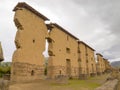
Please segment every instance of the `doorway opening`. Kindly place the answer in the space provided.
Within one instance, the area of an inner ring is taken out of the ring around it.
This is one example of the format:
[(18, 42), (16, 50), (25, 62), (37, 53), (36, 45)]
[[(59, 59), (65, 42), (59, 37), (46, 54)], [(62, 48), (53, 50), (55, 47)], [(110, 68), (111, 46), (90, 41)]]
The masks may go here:
[(66, 59), (66, 73), (69, 78), (71, 77), (71, 63), (70, 59)]

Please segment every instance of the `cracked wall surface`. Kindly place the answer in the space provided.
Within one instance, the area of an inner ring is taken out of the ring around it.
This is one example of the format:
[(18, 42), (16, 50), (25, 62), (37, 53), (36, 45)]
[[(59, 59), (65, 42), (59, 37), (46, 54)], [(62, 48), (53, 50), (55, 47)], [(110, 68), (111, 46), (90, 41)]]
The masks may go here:
[(23, 81), (36, 79), (40, 79), (44, 74), (44, 57), (42, 53), (44, 52), (45, 48), (45, 39), (47, 35), (47, 28), (44, 22), (48, 19), (44, 17), (39, 13), (35, 13), (38, 11), (36, 11), (31, 7), (25, 3), (18, 3), (18, 4), (14, 9), (15, 13), (14, 18), (14, 22), (17, 28), (17, 32), (16, 34), (15, 41), (16, 49), (13, 55), (12, 62), (12, 67), (11, 80), (14, 81)]

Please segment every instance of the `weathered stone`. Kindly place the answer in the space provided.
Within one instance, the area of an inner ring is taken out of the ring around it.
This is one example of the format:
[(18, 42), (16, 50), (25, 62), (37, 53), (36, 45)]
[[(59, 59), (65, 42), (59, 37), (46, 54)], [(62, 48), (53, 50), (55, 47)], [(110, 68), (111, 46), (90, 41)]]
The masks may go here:
[(7, 80), (2, 80), (4, 79), (0, 80), (0, 90), (9, 90), (9, 81)]
[(87, 74), (80, 74), (79, 77), (79, 79), (84, 80), (88, 78)]
[(13, 69), (12, 76), (12, 78), (13, 76), (12, 81), (19, 81), (17, 82), (24, 81), (29, 81), (34, 80), (41, 79), (41, 78), (43, 75), (44, 71), (44, 67), (42, 66), (36, 65), (34, 64), (35, 65), (31, 64), (24, 63), (14, 62), (12, 66), (15, 67)]
[(97, 71), (96, 70), (96, 64), (95, 60), (94, 53), (95, 50), (85, 43), (81, 41), (78, 41), (78, 57), (79, 71), (79, 76), (83, 77), (84, 79), (83, 75), (86, 75), (86, 73), (88, 77), (89, 75), (90, 77), (91, 73), (95, 73), (95, 75)]
[(1, 42), (0, 43), (0, 61), (3, 61), (4, 60), (2, 47)]
[(76, 37), (57, 24), (55, 23), (51, 23), (47, 25), (45, 24), (45, 20), (50, 20), (38, 12), (26, 3), (18, 3), (18, 5), (14, 8), (15, 14), (14, 18), (14, 22), (18, 30), (16, 34), (15, 42), (16, 48), (16, 49), (13, 55), (12, 63), (11, 76), (11, 80), (16, 82), (23, 81), (29, 81), (39, 79), (44, 75), (44, 58), (43, 53), (45, 50), (45, 42), (46, 38), (48, 42), (48, 51), (49, 57), (47, 69), (48, 73), (48, 78), (53, 78), (57, 80), (57, 81), (64, 82), (64, 79), (69, 78), (74, 78), (85, 79), (91, 76), (95, 76), (97, 73), (100, 74), (104, 73), (106, 69), (107, 71), (109, 65), (107, 64), (108, 66), (105, 65), (105, 62), (99, 53), (98, 57), (100, 60), (99, 59), (97, 66), (97, 71), (96, 68), (96, 64), (95, 60), (94, 53), (95, 50), (85, 43), (81, 41)]
[(44, 57), (42, 53), (44, 52), (45, 48), (45, 39), (47, 35), (47, 28), (45, 24), (45, 20), (49, 20), (47, 18), (38, 12), (30, 6), (28, 4), (24, 3), (18, 3), (16, 7), (14, 8), (15, 14), (14, 18), (14, 22), (18, 30), (16, 34), (15, 42), (16, 46), (17, 49), (15, 51), (13, 55), (12, 63), (11, 76), (11, 80), (14, 81), (18, 82), (19, 81), (26, 81), (38, 79), (42, 78), (42, 77), (44, 74)]
[(104, 74), (104, 73), (106, 69), (106, 65), (105, 60), (101, 54), (99, 53), (95, 54), (97, 55), (97, 65), (96, 63), (97, 67), (97, 74), (99, 75)]
[(78, 68), (78, 52), (77, 54), (78, 46), (78, 41), (77, 43), (78, 38), (77, 38), (64, 29), (62, 27), (55, 23), (52, 23), (47, 25), (49, 30), (49, 35), (47, 39), (49, 44), (48, 48), (48, 52), (50, 57), (49, 56), (48, 67), (48, 77), (53, 78), (54, 78), (58, 75), (63, 75), (74, 78), (79, 77), (78, 70), (79, 66)]
[(63, 75), (59, 75), (55, 77), (55, 83), (60, 84), (68, 84), (68, 77)]

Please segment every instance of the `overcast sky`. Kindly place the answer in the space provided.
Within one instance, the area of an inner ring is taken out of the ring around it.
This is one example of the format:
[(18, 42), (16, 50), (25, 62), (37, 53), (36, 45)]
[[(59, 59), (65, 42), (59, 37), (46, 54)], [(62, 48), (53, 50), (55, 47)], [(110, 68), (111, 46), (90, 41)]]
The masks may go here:
[(16, 34), (17, 29), (16, 28), (13, 21), (14, 14), (13, 9), (18, 2), (22, 2), (23, 1), (27, 3), (38, 11), (43, 14), (47, 17), (53, 22), (55, 22), (57, 23), (66, 29), (71, 33), (77, 37), (81, 40), (88, 44), (93, 48), (95, 49), (97, 53), (101, 53), (103, 56), (111, 61), (120, 61), (120, 35), (120, 29), (119, 31), (120, 25), (120, 0), (9, 0), (1, 0), (0, 7), (0, 40), (2, 43), (2, 45), (4, 53), (5, 61), (12, 61), (12, 55), (15, 49), (14, 39)]

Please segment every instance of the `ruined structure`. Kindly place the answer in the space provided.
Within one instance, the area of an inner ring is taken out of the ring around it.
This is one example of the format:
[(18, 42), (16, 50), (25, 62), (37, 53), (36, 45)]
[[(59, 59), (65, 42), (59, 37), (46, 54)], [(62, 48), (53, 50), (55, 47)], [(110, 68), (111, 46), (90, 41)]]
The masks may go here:
[(50, 29), (49, 34), (48, 40), (49, 46), (48, 50), (50, 57), (49, 56), (48, 71), (48, 77), (53, 78), (54, 78), (59, 75), (62, 75), (70, 77), (78, 77), (78, 56), (77, 52), (78, 48), (78, 44), (77, 42), (78, 38), (77, 38), (68, 32), (63, 28), (57, 24), (50, 24), (49, 26), (48, 24), (49, 31)]
[(109, 61), (106, 59), (104, 59), (105, 67), (105, 72), (110, 72), (112, 68)]
[(96, 75), (96, 64), (95, 60), (94, 53), (95, 50), (86, 44), (86, 56), (87, 68), (87, 72), (88, 76), (92, 76)]
[(30, 6), (25, 3), (18, 3), (16, 7), (15, 7), (13, 11), (15, 11), (14, 21), (16, 26), (18, 30), (17, 31), (15, 40), (16, 48), (16, 49), (13, 55), (12, 63), (11, 80), (14, 81), (26, 81), (40, 79), (44, 74), (44, 58), (43, 54), (42, 54), (45, 49), (45, 39), (47, 35), (47, 28), (44, 22), (49, 19), (47, 18), (38, 12)]
[(87, 56), (86, 52), (87, 54), (86, 49), (86, 44), (80, 41), (78, 41), (78, 57), (79, 71), (79, 78), (82, 79), (86, 79), (87, 77), (87, 57), (86, 54)]
[(86, 78), (87, 77), (96, 75), (96, 64), (95, 60), (94, 53), (95, 50), (89, 46), (85, 43), (81, 41), (80, 42), (79, 40), (78, 45), (79, 59), (79, 61), (78, 59), (79, 64), (80, 78)]
[[(110, 68), (110, 65), (107, 60), (103, 60), (103, 58), (101, 54), (97, 54), (98, 63), (97, 64), (97, 71), (96, 68), (96, 63), (94, 55), (95, 50), (85, 43), (81, 41), (76, 37), (63, 28), (57, 24), (55, 23), (45, 24), (45, 21), (49, 19), (38, 12), (26, 3), (18, 3), (16, 7), (15, 7), (13, 11), (15, 11), (14, 21), (17, 28), (16, 38), (15, 39), (16, 49), (13, 55), (12, 63), (11, 76), (11, 80), (16, 82), (23, 81), (29, 81), (39, 79), (41, 79), (44, 74), (44, 58), (43, 53), (45, 49), (45, 42), (47, 39), (48, 43), (48, 55), (49, 53), (48, 67), (47, 72), (48, 70), (48, 78), (52, 78), (53, 79), (59, 76), (63, 76), (71, 78), (79, 78), (83, 79), (87, 77), (96, 75), (96, 73), (102, 73), (106, 70)], [(0, 60), (4, 60), (2, 56), (0, 56)]]
[(98, 75), (99, 75), (105, 72), (105, 63), (103, 59), (103, 56), (99, 53), (95, 54), (97, 55), (97, 71)]
[(1, 42), (0, 43), (0, 62), (4, 60), (2, 47)]

